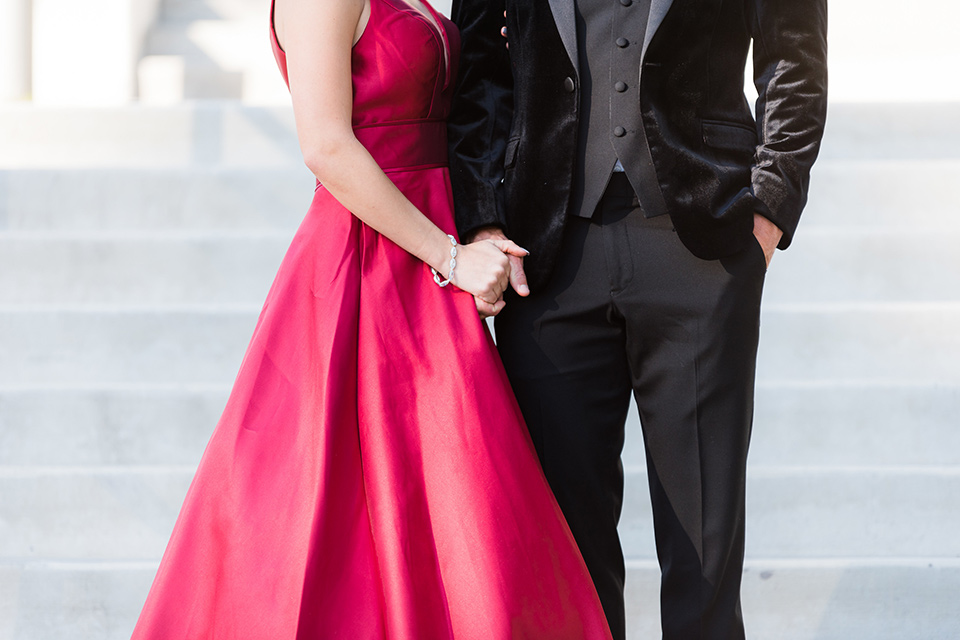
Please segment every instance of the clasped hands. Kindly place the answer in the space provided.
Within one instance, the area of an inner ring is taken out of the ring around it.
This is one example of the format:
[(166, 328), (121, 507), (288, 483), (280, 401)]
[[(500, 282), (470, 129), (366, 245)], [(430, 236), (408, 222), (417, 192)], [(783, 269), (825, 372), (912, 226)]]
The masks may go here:
[[(518, 295), (526, 296), (530, 293), (523, 267), (523, 259), (530, 253), (507, 238), (501, 229), (495, 226), (488, 226), (475, 231), (464, 248), (487, 251), (487, 245), (501, 252), (500, 267), (493, 272), (494, 279), (479, 293), (474, 293), (474, 299), (478, 313), (484, 318), (496, 315), (505, 307), (504, 294), (508, 286), (513, 288)], [(467, 275), (458, 273), (458, 280)]]

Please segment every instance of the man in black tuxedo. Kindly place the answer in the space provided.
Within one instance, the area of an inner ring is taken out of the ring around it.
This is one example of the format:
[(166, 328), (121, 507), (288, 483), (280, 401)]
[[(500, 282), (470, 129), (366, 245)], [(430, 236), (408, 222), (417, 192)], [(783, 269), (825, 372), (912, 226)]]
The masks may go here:
[[(461, 69), (449, 127), (453, 186), (460, 232), (465, 239), (506, 235), (532, 252), (525, 262), (513, 261), (512, 291), (495, 322), (501, 354), (546, 473), (591, 572), (615, 638), (625, 638), (623, 591), (625, 569), (617, 532), (623, 494), (622, 445), (630, 392), (637, 401), (643, 429), (658, 556), (662, 572), (661, 606), (664, 639), (743, 639), (740, 592), (744, 545), (745, 468), (751, 424), (762, 283), (772, 252), (789, 246), (806, 198), (810, 169), (818, 153), (826, 112), (826, 0), (454, 0), (452, 16), (462, 32)], [(743, 92), (745, 63), (752, 42), (758, 100), (755, 120)], [(499, 36), (505, 13), (509, 52)]]

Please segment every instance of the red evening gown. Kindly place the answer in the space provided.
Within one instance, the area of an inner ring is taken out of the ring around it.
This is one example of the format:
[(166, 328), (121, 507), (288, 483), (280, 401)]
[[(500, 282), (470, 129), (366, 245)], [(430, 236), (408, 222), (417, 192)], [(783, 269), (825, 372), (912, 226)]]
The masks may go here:
[[(453, 287), (437, 288), (427, 266), (361, 222), (320, 186), (272, 285), (227, 404), (193, 480), (134, 634), (135, 640), (282, 640), (286, 639), (405, 640), (590, 640), (610, 637), (596, 591), (543, 474), (489, 334), (470, 295)], [(459, 40), (454, 24), (432, 11), (441, 28), (400, 0), (372, 0), (369, 23), (353, 51), (354, 125), (357, 136), (402, 192), (443, 230), (455, 235), (446, 151), (445, 123), (456, 70)], [(275, 52), (285, 77), (285, 57), (271, 29)]]

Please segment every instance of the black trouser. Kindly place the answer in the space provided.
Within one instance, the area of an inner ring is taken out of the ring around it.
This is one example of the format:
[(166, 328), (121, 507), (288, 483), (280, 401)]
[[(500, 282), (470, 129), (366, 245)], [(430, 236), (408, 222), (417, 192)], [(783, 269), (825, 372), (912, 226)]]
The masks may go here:
[(622, 446), (630, 392), (636, 397), (643, 430), (658, 556), (662, 572), (661, 607), (664, 640), (744, 638), (739, 598), (744, 546), (745, 467), (752, 419), (754, 380), (764, 262), (761, 246), (754, 242), (739, 254), (711, 262), (695, 258), (679, 241), (668, 216), (645, 219), (623, 174), (615, 174), (592, 219), (570, 218), (556, 269), (547, 285), (523, 300), (513, 294), (495, 324), (501, 354), (546, 473), (593, 577), (615, 639), (625, 639), (624, 561), (617, 533), (623, 494)]

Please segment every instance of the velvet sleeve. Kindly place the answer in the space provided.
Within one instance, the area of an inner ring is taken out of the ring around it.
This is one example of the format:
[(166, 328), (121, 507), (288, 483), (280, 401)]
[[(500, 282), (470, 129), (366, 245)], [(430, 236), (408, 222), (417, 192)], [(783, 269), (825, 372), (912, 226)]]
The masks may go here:
[(826, 116), (827, 98), (827, 0), (752, 0), (752, 27), (754, 42), (754, 81), (759, 94), (756, 111), (760, 139), (752, 168), (752, 190), (760, 204), (758, 212), (771, 220), (784, 232), (778, 248), (785, 249), (791, 242), (807, 197), (810, 171), (819, 151)]
[(513, 80), (508, 53), (500, 31), (504, 23), (505, 0), (453, 0), (452, 19), (459, 28), (461, 36), (460, 68), (448, 123), (449, 159), (458, 231), (462, 237), (482, 226), (497, 225), (506, 229), (501, 185), (504, 173), (504, 155), (513, 114)]

